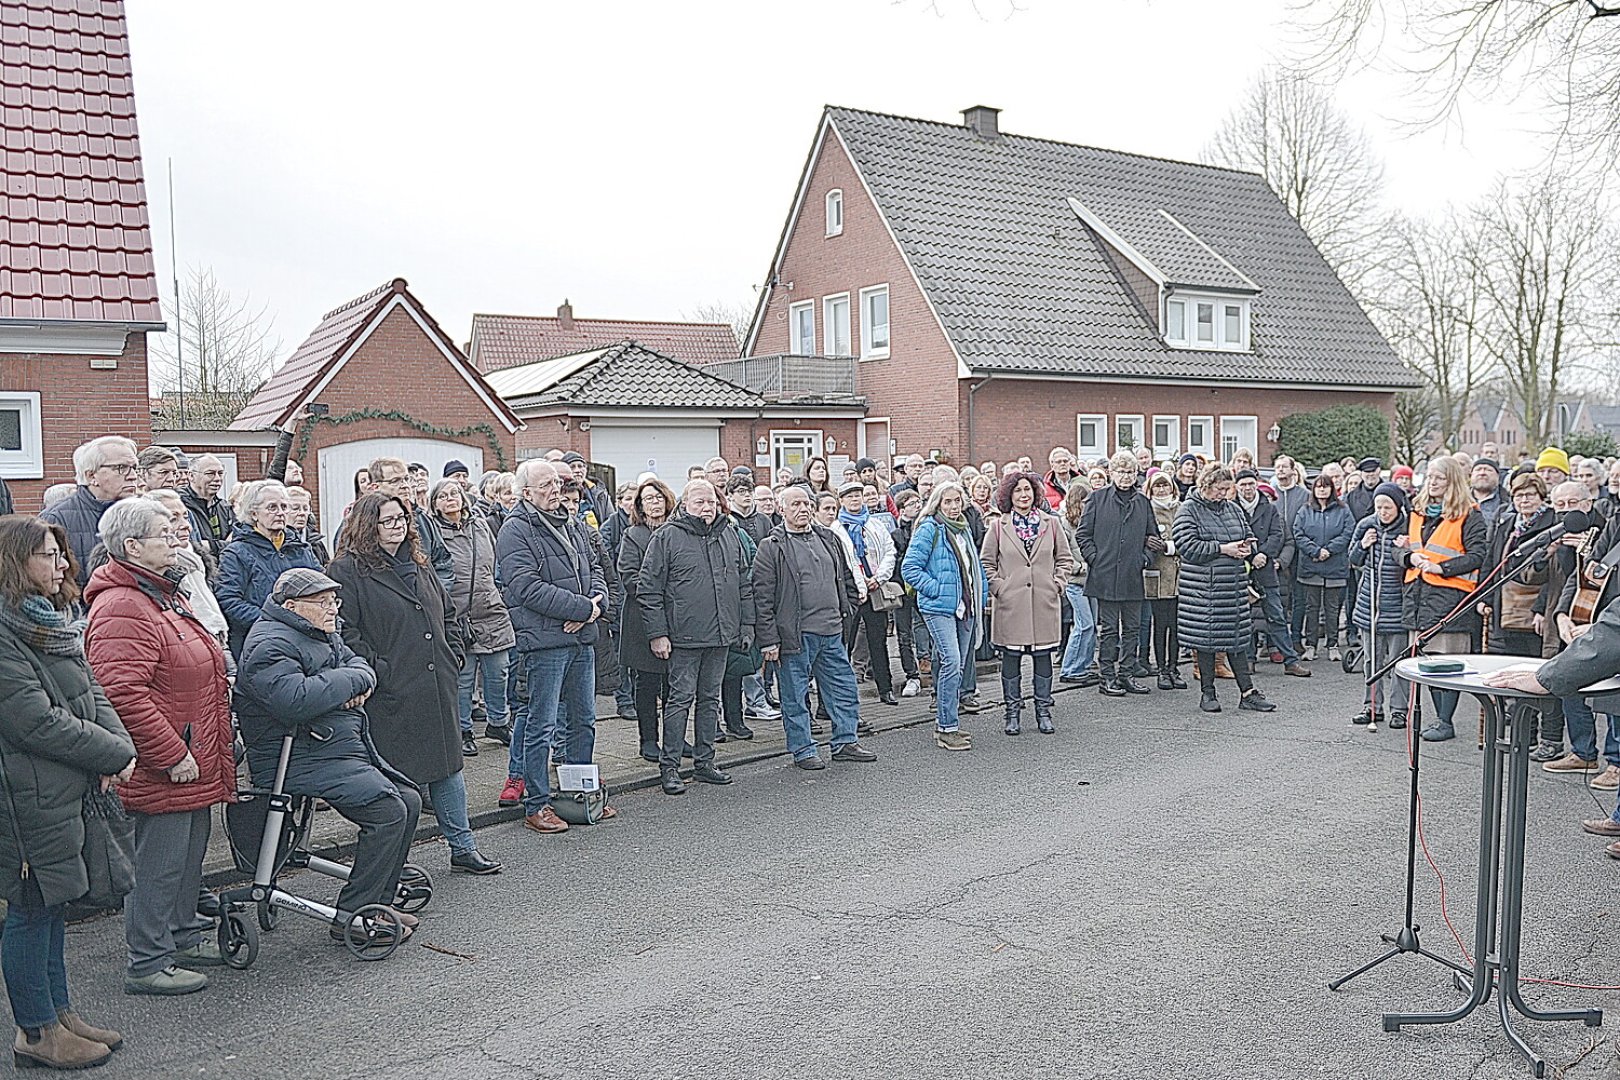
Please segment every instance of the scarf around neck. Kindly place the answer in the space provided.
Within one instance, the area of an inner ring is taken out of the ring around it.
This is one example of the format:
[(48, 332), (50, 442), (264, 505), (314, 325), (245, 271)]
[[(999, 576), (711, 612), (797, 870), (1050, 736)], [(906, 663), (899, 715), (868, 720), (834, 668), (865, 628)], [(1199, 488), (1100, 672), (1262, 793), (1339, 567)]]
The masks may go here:
[(70, 620), (66, 612), (58, 611), (44, 595), (35, 594), (27, 597), (18, 605), (0, 604), (0, 621), (32, 649), (52, 655), (78, 657), (84, 657), (83, 637), (85, 628), (85, 620)]
[(857, 512), (840, 509), (838, 520), (845, 526), (853, 547), (864, 568), (868, 570), (865, 529), (870, 516), (870, 510), (864, 506)]

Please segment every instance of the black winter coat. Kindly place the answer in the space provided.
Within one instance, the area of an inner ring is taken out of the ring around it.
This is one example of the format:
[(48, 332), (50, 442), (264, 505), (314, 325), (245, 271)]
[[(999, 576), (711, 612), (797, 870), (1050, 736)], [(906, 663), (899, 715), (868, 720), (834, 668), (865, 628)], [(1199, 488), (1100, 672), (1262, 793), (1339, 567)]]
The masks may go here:
[(79, 485), (71, 496), (40, 513), (39, 520), (61, 526), (68, 534), (70, 546), (77, 565), (77, 582), (82, 587), (87, 583), (91, 569), (91, 553), (99, 543), (98, 527), (101, 516), (113, 503), (100, 501), (84, 485)]
[[(1404, 586), (1402, 624), (1409, 630), (1424, 630), (1441, 621), (1466, 596), (1463, 591), (1449, 587), (1432, 585), (1420, 575)], [(1476, 508), (1469, 510), (1462, 527), (1464, 554), (1441, 563), (1443, 576), (1456, 576), (1482, 570), (1489, 541), (1487, 526), (1483, 516)], [(1453, 623), (1449, 633), (1478, 633), (1480, 624), (1471, 602), (1461, 617)], [(1439, 524), (1439, 518), (1425, 518), (1421, 531), (1424, 541), (1430, 537)], [(1407, 567), (1409, 552), (1403, 551), (1401, 555), (1403, 570)]]
[(753, 637), (754, 605), (750, 566), (745, 565), (742, 544), (728, 518), (720, 516), (712, 525), (681, 511), (651, 537), (639, 573), (637, 595), (648, 640), (667, 636), (675, 648), (731, 647)]
[(463, 658), (462, 645), (451, 603), (429, 566), (419, 566), (412, 589), (392, 566), (370, 567), (348, 553), (335, 559), (326, 573), (343, 587), (343, 630), (347, 644), (377, 672), (377, 690), (367, 704), (372, 736), (382, 757), (419, 787), (455, 774), (463, 768), (457, 703), (458, 677)]
[[(95, 683), (85, 658), (53, 655), (32, 649), (8, 629), (0, 626), (0, 758), (5, 796), (0, 798), (0, 894), (10, 903), (19, 903), (23, 893), (23, 866), (37, 885), (48, 908), (80, 899), (89, 889), (82, 853), (84, 838), (81, 799), (101, 775), (115, 775), (135, 758), (135, 746), (99, 685)], [(51, 692), (38, 673), (36, 663), (56, 685)]]
[[(584, 525), (575, 518), (552, 517), (549, 523), (533, 505), (520, 500), (511, 510), (496, 540), (497, 575), (515, 632), (519, 652), (576, 645), (596, 645), (602, 620), (592, 621), (592, 597), (600, 601), (597, 610), (604, 613), (609, 607), (609, 590)], [(563, 628), (567, 622), (585, 622), (577, 631), (569, 632)]]
[(1278, 586), (1277, 570), (1286, 539), (1285, 531), (1275, 504), (1264, 495), (1260, 495), (1252, 511), (1242, 507), (1249, 519), (1251, 534), (1258, 542), (1258, 551), (1266, 555), (1266, 563), (1252, 572), (1256, 583), (1263, 588), (1272, 589)]
[(1244, 540), (1249, 534), (1249, 520), (1235, 500), (1208, 500), (1195, 489), (1182, 504), (1172, 525), (1172, 536), (1181, 560), (1179, 579), (1178, 633), (1182, 646), (1200, 651), (1245, 652), (1252, 635), (1245, 560), (1220, 553), (1220, 544)]
[[(191, 486), (180, 489), (180, 497), (190, 519), (193, 543), (205, 548), (217, 560), (232, 537), (234, 528), (237, 523), (234, 513), (229, 504), (217, 496), (210, 500), (204, 500)], [(220, 525), (217, 534), (210, 523), (216, 522)]]
[(1088, 495), (1076, 533), (1082, 556), (1088, 567), (1085, 591), (1088, 598), (1105, 601), (1141, 601), (1144, 597), (1143, 571), (1152, 557), (1145, 544), (1147, 537), (1159, 535), (1151, 501), (1136, 488), (1123, 492), (1116, 485), (1111, 484)]
[[(801, 652), (803, 639), (799, 585), (800, 577), (785, 525), (774, 530), (758, 548), (753, 565), (755, 644), (762, 649), (780, 646), (783, 656)], [(842, 542), (828, 529), (812, 522), (811, 529), (827, 549), (838, 566), (842, 587), (839, 593), (841, 619), (847, 622), (861, 600)]]
[(620, 544), (618, 570), (623, 590), (623, 604), (620, 631), (620, 656), (622, 665), (633, 670), (661, 674), (667, 671), (667, 662), (653, 655), (650, 649), (648, 636), (644, 628), (643, 614), (639, 599), (638, 579), (647, 548), (656, 531), (646, 525), (635, 525), (626, 530)]
[[(1352, 626), (1382, 634), (1404, 633), (1402, 618), (1403, 581), (1405, 572), (1396, 540), (1405, 533), (1408, 526), (1407, 519), (1400, 515), (1391, 526), (1383, 526), (1373, 514), (1357, 523), (1352, 532), (1349, 551), (1349, 564), (1362, 570), (1357, 579), (1357, 589), (1352, 608)], [(1375, 543), (1370, 549), (1362, 547), (1361, 540), (1370, 528), (1376, 533)]]
[(320, 796), (338, 802), (362, 805), (410, 784), (387, 767), (370, 739), (367, 712), (362, 708), (347, 708), (344, 703), (376, 687), (376, 677), (370, 666), (345, 645), (341, 634), (321, 631), (300, 616), (267, 600), (262, 615), (246, 636), (233, 699), (254, 782), (267, 787), (273, 782), (283, 738), (291, 730), (295, 736), (286, 782), (287, 792)]

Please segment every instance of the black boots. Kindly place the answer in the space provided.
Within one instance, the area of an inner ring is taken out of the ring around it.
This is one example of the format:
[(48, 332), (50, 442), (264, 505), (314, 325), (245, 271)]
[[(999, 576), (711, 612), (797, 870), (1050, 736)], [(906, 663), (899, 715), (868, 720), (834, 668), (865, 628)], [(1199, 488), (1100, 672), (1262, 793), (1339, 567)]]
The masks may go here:
[(1010, 678), (1004, 675), (1002, 679), (1005, 717), (1004, 734), (1014, 736), (1021, 734), (1022, 694), (1021, 671), (1018, 676)]
[(1033, 694), (1034, 710), (1038, 731), (1042, 734), (1050, 735), (1055, 733), (1052, 718), (1053, 701), (1052, 692), (1052, 676), (1036, 673), (1033, 678)]

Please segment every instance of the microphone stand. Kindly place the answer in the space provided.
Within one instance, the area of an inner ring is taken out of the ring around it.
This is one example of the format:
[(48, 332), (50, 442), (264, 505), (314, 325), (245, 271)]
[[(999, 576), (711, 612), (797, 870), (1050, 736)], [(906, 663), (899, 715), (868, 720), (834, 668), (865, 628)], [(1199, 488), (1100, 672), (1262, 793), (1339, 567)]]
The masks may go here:
[[(1413, 708), (1406, 732), (1409, 749), (1410, 775), (1408, 799), (1408, 825), (1404, 918), (1401, 928), (1395, 934), (1382, 934), (1379, 939), (1391, 947), (1369, 962), (1328, 983), (1329, 991), (1337, 991), (1348, 982), (1399, 955), (1416, 954), (1438, 963), (1464, 976), (1473, 978), (1472, 971), (1423, 947), (1419, 936), (1420, 926), (1415, 921), (1415, 876), (1417, 852), (1419, 792), (1419, 763), (1421, 739), (1421, 692), (1414, 691)], [(1389, 674), (1402, 659), (1424, 655), (1428, 643), (1458, 623), (1479, 603), (1491, 599), (1546, 546), (1535, 543), (1540, 534), (1535, 534), (1509, 552), (1476, 589), (1468, 593), (1454, 609), (1433, 626), (1421, 631), (1410, 648), (1367, 677), (1367, 685), (1372, 685)], [(1520, 555), (1531, 555), (1510, 570), (1505, 569)]]

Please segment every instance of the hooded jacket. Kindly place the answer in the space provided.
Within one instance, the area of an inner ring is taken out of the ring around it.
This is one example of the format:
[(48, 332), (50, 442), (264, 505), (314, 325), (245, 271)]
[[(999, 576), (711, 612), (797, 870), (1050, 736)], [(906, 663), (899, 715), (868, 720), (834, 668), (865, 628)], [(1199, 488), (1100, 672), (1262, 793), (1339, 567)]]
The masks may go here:
[(755, 610), (751, 569), (744, 561), (743, 549), (735, 528), (723, 514), (710, 524), (680, 509), (666, 525), (652, 534), (639, 569), (636, 596), (641, 610), (643, 630), (648, 641), (666, 636), (674, 647), (692, 649), (734, 646), (754, 637)]
[[(796, 654), (803, 649), (802, 608), (799, 586), (800, 577), (792, 546), (799, 541), (789, 540), (785, 524), (772, 531), (756, 552), (752, 571), (754, 603), (754, 643), (762, 649), (779, 647), (784, 655)], [(840, 618), (846, 622), (861, 601), (845, 551), (845, 541), (828, 529), (813, 522), (809, 527), (816, 540), (824, 545), (837, 566), (842, 588), (838, 590)]]

